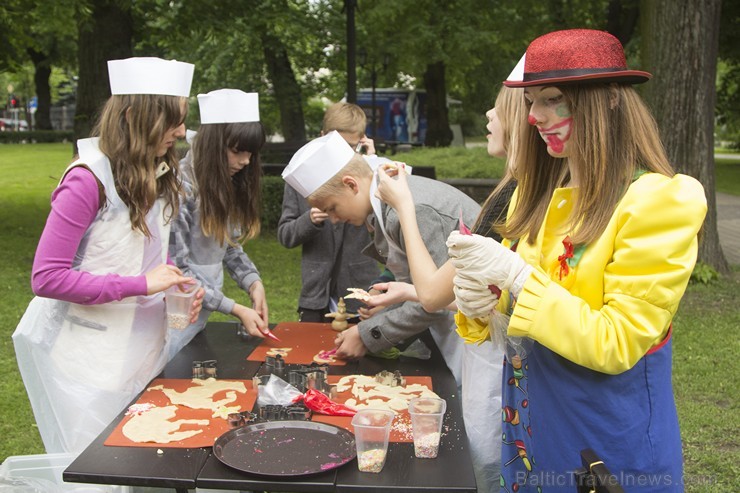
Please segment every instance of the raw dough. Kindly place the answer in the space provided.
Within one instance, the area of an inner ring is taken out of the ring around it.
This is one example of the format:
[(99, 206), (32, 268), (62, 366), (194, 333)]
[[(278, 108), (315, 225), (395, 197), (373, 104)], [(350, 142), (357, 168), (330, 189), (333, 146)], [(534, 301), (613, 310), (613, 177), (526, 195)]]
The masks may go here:
[(371, 296), (366, 290), (358, 288), (348, 288), (348, 290), (351, 293), (343, 297), (346, 299), (357, 299), (366, 302), (370, 300)]
[(341, 378), (336, 385), (336, 392), (340, 393), (351, 390), (353, 397), (346, 400), (345, 405), (358, 409), (368, 408), (379, 409), (387, 409), (397, 413), (408, 409), (408, 402), (412, 399), (418, 397), (439, 397), (425, 385), (419, 384), (410, 384), (403, 386), (387, 386), (376, 381), (375, 377), (362, 375), (349, 375)]
[(277, 356), (279, 355), (283, 357), (287, 356), (288, 354), (293, 348), (289, 347), (285, 348), (272, 348), (266, 351), (266, 355), (269, 356)]
[[(147, 390), (161, 390), (169, 399), (172, 404), (181, 405), (194, 409), (210, 409), (213, 413), (212, 417), (220, 417), (225, 419), (228, 414), (241, 411), (241, 406), (226, 406), (236, 400), (236, 392), (244, 393), (248, 392), (244, 383), (240, 381), (217, 380), (213, 378), (209, 378), (205, 380), (199, 379), (193, 379), (194, 386), (189, 388), (183, 392), (179, 392), (173, 389), (166, 388), (162, 385), (151, 387)], [(214, 395), (222, 391), (228, 391), (225, 398), (220, 400), (214, 400)]]
[(167, 443), (187, 439), (202, 432), (203, 430), (176, 431), (184, 424), (192, 424), (205, 426), (209, 424), (209, 419), (186, 419), (170, 421), (176, 414), (177, 406), (167, 406), (165, 407), (157, 407), (133, 416), (122, 428), (123, 435), (137, 443), (149, 442), (158, 443)]
[(329, 354), (331, 351), (322, 350), (313, 357), (313, 361), (320, 364), (324, 364), (336, 362), (336, 359), (333, 353)]

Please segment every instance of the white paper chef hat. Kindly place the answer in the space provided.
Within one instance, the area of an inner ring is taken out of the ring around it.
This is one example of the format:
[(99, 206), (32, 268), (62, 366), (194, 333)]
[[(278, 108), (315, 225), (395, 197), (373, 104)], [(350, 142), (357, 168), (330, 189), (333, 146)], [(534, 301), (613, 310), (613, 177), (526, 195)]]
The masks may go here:
[(199, 104), (201, 124), (231, 123), (242, 122), (260, 122), (258, 93), (246, 93), (237, 89), (218, 89), (205, 94), (200, 94), (197, 96)]
[(154, 57), (135, 57), (126, 59), (108, 61), (108, 69), (111, 92), (113, 95), (134, 94), (151, 94), (189, 97), (194, 69), (194, 64), (172, 60), (165, 60)]
[(305, 198), (309, 196), (336, 174), (351, 160), (355, 152), (336, 130), (307, 143), (296, 152), (282, 173), (282, 178)]
[(508, 81), (519, 82), (523, 80), (524, 76), (524, 70), (526, 58), (526, 52), (520, 59), (506, 80)]

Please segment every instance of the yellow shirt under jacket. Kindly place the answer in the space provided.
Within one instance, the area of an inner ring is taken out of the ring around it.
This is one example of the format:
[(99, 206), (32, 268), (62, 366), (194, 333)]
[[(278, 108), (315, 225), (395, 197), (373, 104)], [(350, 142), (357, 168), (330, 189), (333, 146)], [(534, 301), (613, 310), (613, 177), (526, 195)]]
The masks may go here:
[(646, 173), (633, 182), (620, 202), (601, 237), (586, 247), (578, 263), (561, 280), (558, 257), (564, 253), (563, 241), (568, 230), (567, 221), (577, 189), (563, 188), (555, 191), (536, 241), (532, 246), (522, 237), (516, 251), (535, 269), (525, 284), (512, 313), (508, 330), (509, 336), (527, 336), (578, 365), (609, 374), (618, 374), (631, 368), (649, 349), (663, 340), (686, 288), (697, 258), (697, 234), (702, 225), (707, 209), (703, 187), (697, 180), (683, 174), (671, 178), (656, 173)]

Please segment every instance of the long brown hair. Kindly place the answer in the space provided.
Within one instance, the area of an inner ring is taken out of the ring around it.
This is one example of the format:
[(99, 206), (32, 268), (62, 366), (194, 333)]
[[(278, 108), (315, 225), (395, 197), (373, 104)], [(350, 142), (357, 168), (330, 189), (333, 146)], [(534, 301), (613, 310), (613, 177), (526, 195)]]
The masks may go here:
[[(193, 142), (193, 170), (200, 201), (201, 228), (205, 235), (211, 237), (222, 244), (226, 243), (233, 244), (231, 234), (232, 228), (238, 228), (240, 232), (239, 240), (248, 240), (258, 235), (260, 230), (261, 202), (261, 179), (262, 173), (260, 151), (267, 139), (261, 122), (202, 124)], [(241, 152), (251, 152), (250, 163), (233, 176), (230, 177), (227, 150)]]
[[(168, 221), (176, 212), (179, 207), (179, 190), (178, 159), (173, 145), (164, 157), (156, 157), (157, 150), (167, 131), (183, 124), (187, 111), (187, 99), (175, 96), (138, 94), (134, 95), (113, 95), (107, 101), (91, 134), (100, 137), (100, 148), (110, 161), (117, 193), (129, 209), (132, 228), (140, 230), (146, 237), (152, 237), (146, 223), (146, 215), (159, 197), (165, 198), (165, 216)], [(163, 160), (168, 164), (171, 170), (159, 178), (155, 178), (156, 169)]]
[[(506, 219), (504, 212), (509, 208), (501, 207), (502, 217), (490, 217), (486, 213), (496, 201), (509, 199), (503, 195), (509, 195), (515, 176), (511, 164), (516, 153), (519, 131), (518, 124), (524, 118), (525, 108), (522, 89), (502, 86), (497, 96), (494, 107), (496, 112), (496, 116), (500, 122), (503, 135), (503, 145), (506, 156), (506, 167), (502, 178), (483, 203), (481, 211), (472, 229), (477, 232), (481, 231), (496, 230)], [(480, 224), (485, 220), (493, 220), (492, 224)]]
[[(637, 170), (656, 172), (670, 177), (674, 175), (660, 139), (657, 125), (645, 103), (629, 84), (595, 84), (558, 85), (569, 105), (573, 120), (569, 144), (570, 154), (569, 158), (553, 158), (547, 153), (546, 146), (535, 127), (523, 123), (519, 150), (515, 158), (515, 168), (519, 187), (517, 207), (502, 230), (504, 236), (512, 239), (528, 236), (528, 243), (533, 244), (544, 219), (552, 194), (556, 188), (566, 185), (573, 177), (578, 185), (574, 206), (570, 219), (573, 229), (568, 232), (574, 244), (587, 244), (595, 240), (605, 229), (618, 203), (634, 178)], [(571, 169), (576, 176), (570, 177)]]

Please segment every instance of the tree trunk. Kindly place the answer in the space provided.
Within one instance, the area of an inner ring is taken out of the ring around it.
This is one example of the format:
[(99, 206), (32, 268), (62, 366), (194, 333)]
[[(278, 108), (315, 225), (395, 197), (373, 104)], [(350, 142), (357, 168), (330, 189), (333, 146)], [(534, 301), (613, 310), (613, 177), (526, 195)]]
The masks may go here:
[(132, 20), (130, 3), (113, 0), (95, 0), (90, 3), (92, 13), (90, 18), (80, 22), (78, 47), (79, 73), (74, 130), (75, 140), (88, 137), (103, 105), (110, 95), (107, 65), (108, 60), (128, 58), (132, 56), (133, 20)]
[(427, 129), (425, 140), (425, 145), (431, 147), (445, 147), (449, 146), (453, 138), (453, 134), (449, 124), (446, 90), (445, 71), (445, 63), (440, 61), (432, 64), (428, 64), (423, 78), (426, 91)]
[(297, 82), (285, 47), (281, 40), (268, 29), (264, 29), (261, 35), (263, 50), (268, 73), (273, 85), (275, 98), (279, 106), (281, 121), (281, 128), (286, 142), (306, 142), (305, 122), (302, 105), (302, 97), (300, 87)]
[(50, 115), (51, 96), (49, 80), (51, 73), (51, 63), (48, 55), (29, 49), (28, 53), (34, 65), (34, 82), (37, 99), (37, 108), (34, 117), (35, 129), (42, 130), (52, 130)]
[(699, 249), (699, 261), (704, 262), (723, 274), (729, 273), (729, 267), (721, 248), (717, 227), (714, 155), (714, 112), (716, 93), (715, 87), (720, 19), (720, 0), (643, 0), (641, 6), (641, 22), (643, 66), (656, 76), (642, 88), (646, 98), (653, 110), (671, 162), (678, 171), (696, 177), (704, 186), (709, 208), (703, 228)]

